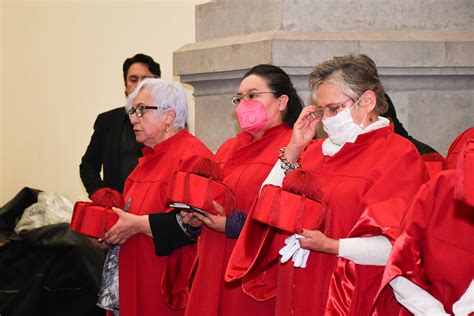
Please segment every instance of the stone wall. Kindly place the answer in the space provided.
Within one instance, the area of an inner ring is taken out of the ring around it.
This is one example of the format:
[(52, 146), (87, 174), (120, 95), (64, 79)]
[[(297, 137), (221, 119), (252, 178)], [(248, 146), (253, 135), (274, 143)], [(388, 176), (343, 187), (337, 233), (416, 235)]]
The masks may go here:
[(445, 154), (452, 140), (463, 130), (474, 125), (474, 3), (470, 0), (454, 0), (449, 2), (438, 0), (341, 0), (336, 2), (331, 0), (286, 0), (262, 1), (229, 0), (208, 3), (196, 6), (196, 42), (185, 45), (174, 53), (174, 74), (180, 76), (181, 81), (192, 85), (195, 91), (196, 117), (196, 135), (205, 141), (215, 151), (224, 140), (234, 135), (237, 129), (230, 98), (236, 92), (241, 76), (252, 66), (262, 63), (271, 63), (281, 67), (291, 75), (294, 84), (305, 101), (309, 95), (307, 79), (313, 66), (334, 56), (363, 53), (373, 58), (378, 66), (382, 80), (396, 107), (399, 118), (410, 133)]

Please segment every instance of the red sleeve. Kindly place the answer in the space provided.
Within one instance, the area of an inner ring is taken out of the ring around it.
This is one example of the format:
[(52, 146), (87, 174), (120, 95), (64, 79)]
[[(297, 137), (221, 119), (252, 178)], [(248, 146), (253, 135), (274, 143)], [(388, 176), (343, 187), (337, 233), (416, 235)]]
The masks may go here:
[(400, 224), (405, 214), (408, 205), (422, 184), (428, 180), (428, 175), (424, 163), (418, 154), (412, 150), (400, 155), (391, 165), (385, 167), (384, 173), (369, 189), (362, 200), (359, 207), (363, 209), (362, 215), (350, 233), (348, 237), (355, 237), (383, 235), (393, 242), (396, 239), (400, 230)]
[(430, 183), (423, 185), (410, 206), (406, 217), (403, 222), (403, 232), (399, 238), (395, 241), (383, 280), (383, 284), (387, 284), (394, 278), (400, 275), (406, 277), (419, 286), (426, 289), (426, 280), (422, 277), (423, 273), (420, 264), (421, 260), (419, 242), (424, 239), (426, 228), (432, 214), (429, 210), (434, 210), (435, 197), (433, 195), (434, 190), (430, 190)]
[(391, 292), (389, 282), (398, 276), (403, 276), (424, 289), (428, 288), (426, 279), (424, 277), (421, 261), (422, 261), (420, 246), (420, 242), (425, 238), (426, 227), (432, 213), (425, 210), (432, 210), (435, 199), (428, 183), (422, 186), (410, 205), (402, 224), (403, 231), (393, 244), (393, 248), (384, 272), (380, 288), (374, 302), (373, 309), (378, 308), (383, 305), (383, 297), (382, 293)]
[[(184, 308), (188, 299), (188, 283), (196, 257), (197, 251), (196, 244), (184, 245), (183, 247), (173, 250), (173, 252), (167, 256), (167, 261), (161, 282), (161, 288), (162, 294), (169, 307), (176, 310)], [(191, 169), (195, 163), (204, 158), (212, 158), (212, 153), (201, 143), (197, 140), (192, 139), (186, 146), (178, 168), (179, 171), (186, 171)], [(168, 238), (174, 238), (172, 235)]]
[[(428, 177), (424, 164), (420, 156), (413, 149), (401, 154), (389, 165), (385, 165), (384, 172), (370, 188), (365, 195), (359, 207), (364, 209), (361, 216), (350, 233), (348, 237), (363, 237), (383, 235), (393, 242), (399, 234), (401, 221), (406, 211), (409, 202), (422, 184)], [(380, 266), (370, 266), (358, 265), (347, 259), (339, 258), (337, 266), (331, 279), (327, 307), (327, 314), (365, 315), (369, 313), (372, 303), (371, 299), (375, 297), (381, 281), (384, 269)], [(392, 292), (386, 290), (381, 297), (385, 304), (380, 314), (385, 314), (398, 308)]]
[(456, 170), (444, 171), (424, 185), (417, 194), (411, 204), (402, 225), (404, 231), (394, 244), (382, 281), (381, 292), (396, 276), (402, 276), (426, 290), (441, 302), (450, 314), (453, 305), (465, 291), (473, 277), (472, 266), (474, 259), (474, 246), (469, 242), (473, 232), (472, 219), (472, 208), (454, 199), (454, 188), (458, 180)]

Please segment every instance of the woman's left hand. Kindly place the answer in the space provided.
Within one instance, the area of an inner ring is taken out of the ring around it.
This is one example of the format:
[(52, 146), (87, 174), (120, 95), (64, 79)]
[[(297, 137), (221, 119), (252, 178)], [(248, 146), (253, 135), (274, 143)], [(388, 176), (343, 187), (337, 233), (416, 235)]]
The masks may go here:
[(118, 208), (112, 208), (115, 213), (119, 216), (119, 219), (115, 225), (108, 231), (106, 233), (103, 239), (106, 243), (111, 244), (122, 244), (126, 242), (130, 237), (138, 233), (144, 233), (151, 237), (151, 231), (148, 219), (148, 216), (143, 216), (131, 214), (124, 211)]
[(305, 230), (305, 228), (301, 234), (304, 238), (300, 238), (299, 240), (301, 248), (319, 252), (338, 255), (339, 251), (339, 240), (332, 239), (326, 236), (325, 234), (318, 230)]
[(195, 228), (200, 227), (204, 224), (195, 216), (194, 217), (194, 213), (188, 210), (181, 210), (179, 214), (181, 216), (183, 223)]

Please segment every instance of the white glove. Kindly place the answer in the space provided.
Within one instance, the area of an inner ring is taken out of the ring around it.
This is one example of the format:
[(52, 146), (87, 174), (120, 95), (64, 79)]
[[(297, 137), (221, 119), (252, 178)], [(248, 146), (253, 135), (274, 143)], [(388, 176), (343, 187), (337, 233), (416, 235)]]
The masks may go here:
[(286, 263), (294, 254), (300, 247), (299, 241), (296, 238), (296, 234), (294, 234), (286, 239), (285, 241), (285, 245), (284, 247), (280, 249), (279, 253), (282, 257), (281, 259), (281, 263)]
[(301, 248), (297, 250), (293, 256), (292, 260), (294, 263), (294, 267), (305, 268), (309, 255), (310, 251), (306, 249)]
[(304, 268), (306, 267), (306, 263), (309, 255), (310, 250), (302, 249), (298, 239), (304, 237), (296, 233), (285, 240), (285, 246), (278, 252), (282, 256), (281, 263), (286, 263), (291, 257), (295, 267), (299, 267)]

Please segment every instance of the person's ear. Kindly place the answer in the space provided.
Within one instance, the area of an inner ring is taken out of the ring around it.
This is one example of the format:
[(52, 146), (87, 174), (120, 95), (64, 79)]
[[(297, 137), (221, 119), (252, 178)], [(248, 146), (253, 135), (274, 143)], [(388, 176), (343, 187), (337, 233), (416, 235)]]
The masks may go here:
[(171, 126), (174, 121), (176, 116), (176, 112), (172, 109), (167, 109), (163, 114), (163, 122)]
[(278, 110), (282, 112), (286, 110), (289, 99), (289, 97), (288, 96), (283, 94), (279, 98)]
[(360, 105), (364, 107), (368, 110), (368, 113), (374, 111), (377, 102), (377, 98), (375, 92), (371, 90), (367, 90), (363, 95), (360, 101)]

